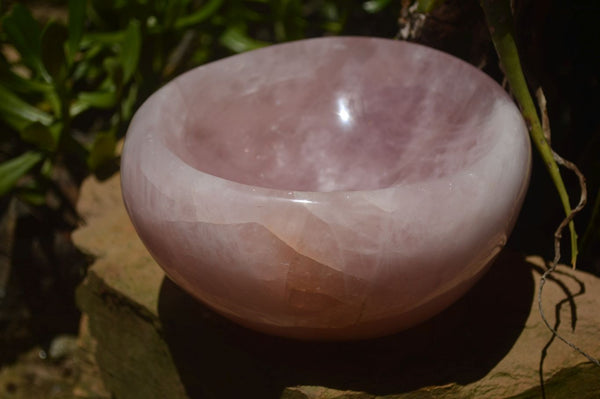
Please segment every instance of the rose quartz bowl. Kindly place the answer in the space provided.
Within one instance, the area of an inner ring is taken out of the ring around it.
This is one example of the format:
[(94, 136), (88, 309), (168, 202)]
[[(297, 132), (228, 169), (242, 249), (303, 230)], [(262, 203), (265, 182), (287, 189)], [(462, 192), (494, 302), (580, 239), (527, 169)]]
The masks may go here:
[(384, 335), (408, 328), (438, 313), (464, 294), (481, 276), (504, 245), (518, 215), (528, 182), (530, 166), (530, 146), (522, 116), (502, 88), (479, 70), (447, 54), (414, 44), (376, 38), (322, 38), (277, 45), (214, 62), (186, 73), (153, 94), (137, 112), (128, 131), (121, 165), (123, 197), (132, 222), (149, 251), (173, 281), (216, 311), (245, 326), (268, 333), (303, 339), (358, 339)]

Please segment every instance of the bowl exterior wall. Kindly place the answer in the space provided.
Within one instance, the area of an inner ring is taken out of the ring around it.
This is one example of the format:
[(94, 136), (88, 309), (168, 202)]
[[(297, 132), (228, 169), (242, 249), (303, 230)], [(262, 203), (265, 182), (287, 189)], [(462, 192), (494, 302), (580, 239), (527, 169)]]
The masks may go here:
[[(152, 255), (174, 281), (213, 309), (242, 324), (268, 333), (304, 339), (356, 339), (385, 335), (414, 325), (432, 316), (452, 303), (477, 281), (503, 247), (518, 215), (529, 179), (530, 148), (525, 126), (518, 110), (499, 87), (487, 123), (498, 131), (490, 142), (490, 153), (462, 170), (444, 178), (406, 183), (375, 190), (319, 192), (291, 191), (251, 186), (220, 178), (193, 168), (164, 144), (165, 131), (176, 136), (186, 127), (186, 98), (179, 86), (190, 76), (203, 73), (202, 66), (156, 92), (137, 112), (128, 132), (122, 158), (122, 184), (124, 201), (135, 228)], [(378, 39), (317, 39), (312, 41), (371, 40), (376, 45), (410, 45)]]

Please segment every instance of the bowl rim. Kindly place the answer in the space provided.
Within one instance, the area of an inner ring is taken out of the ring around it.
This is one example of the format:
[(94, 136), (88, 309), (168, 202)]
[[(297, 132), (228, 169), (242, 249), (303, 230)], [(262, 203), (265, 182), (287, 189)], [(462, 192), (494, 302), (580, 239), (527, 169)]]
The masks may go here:
[[(230, 56), (205, 64), (200, 65), (176, 77), (148, 97), (137, 110), (128, 128), (123, 149), (123, 156), (126, 152), (128, 137), (131, 131), (135, 131), (135, 120), (143, 109), (148, 108), (149, 104), (164, 101), (160, 94), (173, 87), (183, 99), (183, 94), (180, 85), (191, 75), (209, 65), (216, 67), (220, 64), (229, 62), (233, 59), (243, 58), (250, 54), (267, 53), (276, 48), (295, 46), (309, 43), (368, 41), (415, 48), (436, 56), (445, 58), (464, 67), (487, 82), (487, 86), (491, 88), (506, 105), (506, 109), (513, 113), (518, 114), (519, 118), (514, 121), (513, 129), (516, 134), (525, 133), (528, 149), (529, 157), (527, 161), (528, 169), (524, 174), (523, 185), (526, 189), (531, 167), (531, 146), (523, 118), (515, 103), (506, 91), (491, 77), (473, 65), (453, 55), (431, 47), (416, 43), (386, 38), (362, 36), (330, 36), (324, 37), (308, 38), (270, 45), (261, 48)], [(483, 162), (498, 145), (502, 135), (496, 134), (490, 149), (471, 164), (452, 173), (441, 177), (429, 178), (412, 182), (402, 182), (378, 188), (351, 190), (346, 189), (326, 191), (276, 188), (250, 184), (219, 176), (194, 167), (184, 160), (180, 155), (167, 146), (162, 139), (158, 140), (162, 145), (154, 144), (157, 150), (167, 154), (181, 166), (190, 170), (194, 173), (218, 182), (232, 189), (245, 187), (245, 190), (234, 190), (240, 194), (245, 191), (247, 195), (260, 195), (307, 204), (326, 202), (331, 199), (342, 197), (349, 199), (355, 195), (383, 193), (400, 188), (420, 187), (426, 184), (446, 179), (451, 176), (465, 174), (477, 164)], [(160, 130), (156, 130), (151, 136), (156, 137), (160, 134)]]

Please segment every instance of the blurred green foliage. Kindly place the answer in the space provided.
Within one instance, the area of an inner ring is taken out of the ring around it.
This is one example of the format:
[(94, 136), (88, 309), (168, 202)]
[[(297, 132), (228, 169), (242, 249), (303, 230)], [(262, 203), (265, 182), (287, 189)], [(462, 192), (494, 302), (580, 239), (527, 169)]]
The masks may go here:
[(0, 54), (0, 197), (11, 194), (34, 206), (46, 204), (49, 190), (55, 197), (65, 199), (56, 180), (57, 170), (67, 171), (77, 186), (88, 173), (104, 174), (115, 170), (116, 146), (136, 108), (146, 97), (175, 75), (206, 62), (273, 43), (323, 35), (377, 33), (377, 29), (363, 32), (361, 25), (382, 26), (381, 35), (391, 37), (395, 33), (398, 11), (391, 0), (348, 1), (342, 0), (70, 0), (52, 2), (54, 7), (62, 8), (67, 17), (65, 22), (36, 20), (26, 5), (1, 3)]

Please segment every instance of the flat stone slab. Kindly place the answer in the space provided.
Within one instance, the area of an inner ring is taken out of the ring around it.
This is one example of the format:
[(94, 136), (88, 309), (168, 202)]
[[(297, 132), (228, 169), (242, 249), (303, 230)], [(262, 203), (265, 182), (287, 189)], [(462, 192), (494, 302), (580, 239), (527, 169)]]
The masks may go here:
[[(261, 334), (236, 325), (211, 311), (172, 283), (153, 260), (138, 238), (122, 205), (119, 175), (103, 182), (90, 178), (83, 184), (79, 209), (87, 224), (75, 232), (73, 238), (80, 249), (97, 258), (77, 293), (79, 305), (85, 314), (88, 349), (94, 354), (104, 385), (117, 398), (282, 398), (294, 399), (349, 398), (355, 399), (388, 398), (536, 398), (541, 396), (542, 383), (548, 398), (600, 398), (600, 370), (551, 334), (543, 324), (537, 309), (537, 292), (544, 261), (536, 256), (525, 257), (505, 251), (484, 278), (464, 297), (441, 314), (417, 327), (389, 337), (366, 341), (335, 343), (302, 342)], [(600, 356), (600, 278), (562, 265), (546, 284), (543, 300), (548, 319), (565, 337), (595, 356)]]

